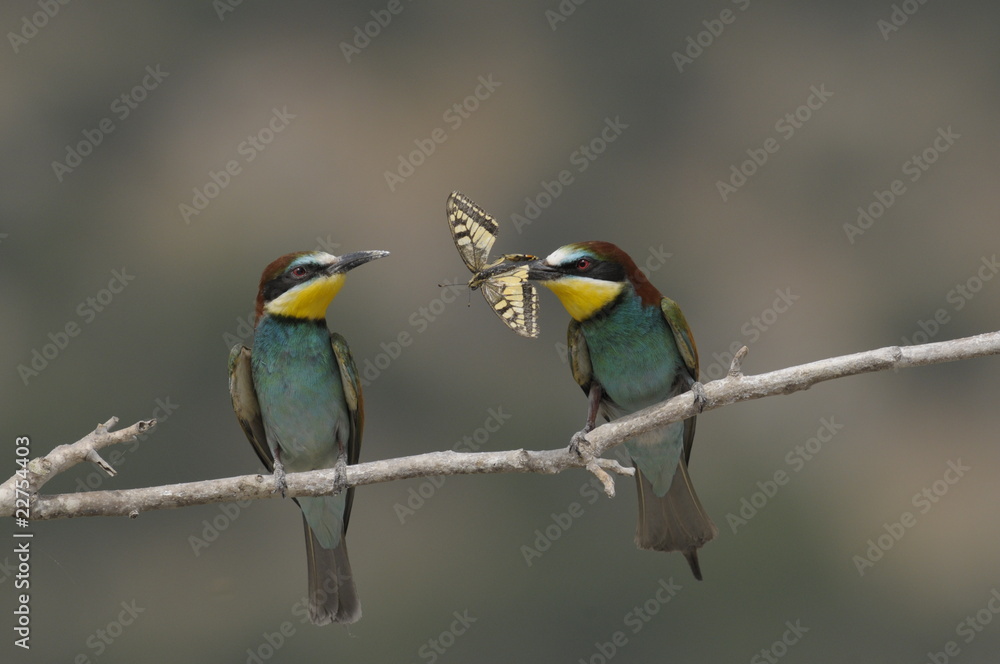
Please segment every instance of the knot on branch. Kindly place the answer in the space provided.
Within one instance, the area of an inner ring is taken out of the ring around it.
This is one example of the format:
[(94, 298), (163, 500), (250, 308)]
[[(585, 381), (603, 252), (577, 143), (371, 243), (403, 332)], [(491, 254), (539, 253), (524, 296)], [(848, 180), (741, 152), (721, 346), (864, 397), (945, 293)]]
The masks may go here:
[(95, 428), (93, 435), (98, 436), (107, 435), (113, 427), (117, 425), (119, 419), (117, 416), (113, 416), (103, 424), (99, 423)]
[(85, 459), (95, 464), (103, 470), (110, 476), (113, 477), (117, 475), (117, 471), (99, 455), (95, 448), (91, 448), (86, 451)]
[(611, 498), (615, 496), (614, 480), (607, 471), (622, 475), (634, 475), (634, 469), (621, 466), (616, 460), (603, 458), (595, 455), (595, 448), (593, 443), (588, 439), (586, 431), (578, 431), (572, 438), (567, 453), (574, 465), (578, 465), (590, 472), (600, 481), (607, 496)]
[[(568, 468), (582, 467), (599, 479), (608, 496), (614, 496), (613, 475), (634, 475), (634, 470), (598, 455), (643, 433), (697, 414), (685, 395), (678, 396), (601, 426), (584, 436), (581, 454), (564, 449), (535, 452), (524, 450), (462, 454), (435, 453), (352, 465), (346, 471), (351, 486), (433, 475), (515, 472), (557, 473)], [(734, 356), (727, 378), (707, 385), (705, 391), (713, 396), (704, 409), (717, 408), (743, 401), (798, 391), (820, 382), (887, 369), (912, 367), (1000, 354), (1000, 331), (967, 338), (905, 347), (896, 346), (831, 358), (754, 376), (744, 376), (740, 365), (748, 350), (743, 346)], [(104, 515), (136, 515), (144, 511), (211, 503), (272, 498), (273, 477), (259, 474), (239, 477), (112, 492), (99, 491), (48, 496), (32, 495), (32, 519), (44, 519)], [(31, 494), (56, 475), (91, 456), (89, 451), (129, 440), (155, 426), (153, 419), (119, 431), (108, 430), (118, 422), (114, 417), (76, 443), (55, 448), (43, 458), (30, 460), (27, 467), (34, 477), (27, 490)], [(23, 472), (0, 484), (0, 516), (13, 515), (17, 493), (23, 491)], [(294, 474), (303, 476), (295, 482), (329, 482), (329, 469)], [(325, 495), (322, 489), (303, 484), (294, 495)]]
[(748, 353), (748, 347), (744, 345), (738, 350), (734, 356), (728, 373), (728, 377), (733, 378), (740, 378), (743, 376), (742, 369), (742, 361)]
[(29, 472), (36, 476), (43, 477), (48, 475), (52, 470), (52, 464), (50, 460), (44, 457), (36, 458), (30, 460), (27, 467)]
[(899, 346), (894, 346), (890, 348), (892, 356), (892, 363), (895, 364), (899, 362), (904, 358), (904, 354), (903, 349)]
[(620, 465), (616, 460), (597, 457), (593, 457), (585, 464), (584, 468), (590, 472), (602, 483), (604, 491), (609, 498), (615, 497), (615, 490), (614, 481), (611, 475), (607, 471), (620, 475), (633, 476), (635, 471), (633, 468), (627, 468)]

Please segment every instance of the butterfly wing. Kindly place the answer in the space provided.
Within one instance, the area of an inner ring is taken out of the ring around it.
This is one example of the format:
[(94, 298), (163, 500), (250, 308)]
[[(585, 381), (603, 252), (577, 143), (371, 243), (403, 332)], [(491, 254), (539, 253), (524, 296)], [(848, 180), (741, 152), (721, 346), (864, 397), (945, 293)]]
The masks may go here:
[(464, 263), (471, 272), (478, 273), (490, 263), (488, 257), (496, 238), (499, 228), (498, 222), (470, 199), (456, 190), (449, 195), (446, 207), (447, 220), (456, 246)]
[(532, 283), (527, 280), (528, 269), (526, 263), (536, 257), (525, 254), (515, 254), (505, 255), (493, 263), (489, 263), (489, 254), (495, 242), (499, 229), (497, 221), (469, 198), (456, 191), (449, 195), (446, 207), (447, 218), (454, 242), (464, 262), (473, 275), (468, 285), (473, 289), (480, 288), (494, 313), (511, 329), (522, 336), (534, 337), (538, 335), (537, 316), (538, 298), (537, 291)]
[(538, 295), (534, 285), (527, 279), (528, 265), (515, 265), (508, 271), (492, 275), (481, 282), (481, 290), (494, 313), (511, 329), (519, 335), (532, 338), (537, 337), (539, 332), (537, 321)]

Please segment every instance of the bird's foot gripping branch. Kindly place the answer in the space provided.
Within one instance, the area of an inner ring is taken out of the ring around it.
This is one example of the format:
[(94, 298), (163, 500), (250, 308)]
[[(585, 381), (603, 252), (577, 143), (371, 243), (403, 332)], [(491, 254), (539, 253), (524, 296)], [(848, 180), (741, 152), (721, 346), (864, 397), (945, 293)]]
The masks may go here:
[[(641, 468), (637, 471), (601, 457), (608, 450), (644, 434), (728, 404), (806, 389), (819, 382), (856, 374), (1000, 354), (1000, 331), (963, 339), (916, 346), (896, 346), (824, 360), (754, 376), (743, 375), (741, 368), (746, 346), (736, 353), (726, 378), (703, 385), (693, 381), (688, 391), (595, 428), (590, 417), (586, 429), (575, 435), (569, 447), (545, 451), (518, 450), (478, 453), (439, 452), (360, 464), (345, 464), (343, 452), (335, 466), (302, 472), (263, 474), (119, 491), (94, 491), (45, 496), (38, 492), (52, 477), (87, 459), (113, 477), (115, 470), (98, 453), (104, 447), (141, 438), (157, 421), (141, 421), (123, 430), (110, 431), (119, 421), (113, 417), (74, 444), (58, 446), (44, 456), (29, 460), (31, 440), (26, 436), (15, 438), (18, 470), (0, 486), (0, 516), (13, 516), (18, 530), (14, 533), (19, 582), (24, 586), (14, 613), (18, 647), (30, 648), (31, 626), (29, 583), (32, 534), (28, 529), (34, 520), (91, 516), (137, 516), (144, 511), (213, 503), (237, 503), (286, 495), (301, 504), (331, 501), (346, 488), (349, 507), (354, 486), (420, 477), (515, 472), (553, 474), (569, 468), (585, 468), (599, 479), (608, 497), (615, 494), (613, 474), (636, 475), (641, 509), (656, 496)], [(312, 530), (308, 530), (309, 618), (316, 624), (354, 622), (362, 616), (343, 538), (327, 550)], [(692, 492), (681, 532), (692, 534), (684, 546), (663, 546), (640, 517), (635, 541), (639, 548), (682, 552), (696, 579), (702, 579), (697, 550), (719, 533)], [(231, 356), (231, 374), (247, 376), (249, 350), (238, 345)], [(691, 489), (683, 459), (676, 472), (683, 481), (671, 486)], [(243, 391), (234, 390), (234, 406), (250, 404)], [(251, 420), (240, 419), (249, 435), (259, 429)], [(600, 389), (590, 391), (591, 398), (600, 402)], [(332, 334), (335, 353), (341, 339)], [(329, 579), (338, 579), (338, 586), (325, 585)], [(108, 457), (117, 464), (116, 450)]]
[[(704, 384), (705, 411), (744, 401), (804, 390), (820, 382), (858, 374), (927, 365), (1000, 354), (1000, 331), (960, 339), (905, 347), (893, 346), (804, 364), (759, 375), (743, 375), (740, 365), (746, 353), (738, 353), (726, 378)], [(144, 511), (176, 508), (191, 505), (275, 498), (275, 482), (271, 475), (249, 475), (156, 487), (52, 495), (32, 495), (32, 518), (37, 520), (91, 516), (134, 516)], [(349, 465), (345, 479), (348, 487), (421, 477), (512, 472), (554, 474), (570, 468), (588, 468), (588, 462), (565, 448), (542, 451), (515, 450), (495, 452), (463, 453), (448, 451)], [(698, 414), (698, 404), (687, 392), (633, 414), (602, 425), (586, 435), (598, 471), (630, 476), (634, 471), (602, 456), (606, 451), (642, 433)], [(36, 493), (46, 481), (83, 460), (91, 460), (98, 450), (113, 444), (127, 442), (154, 426), (155, 420), (140, 421), (125, 429), (110, 431), (117, 421), (114, 417), (74, 444), (58, 446), (49, 453), (28, 463), (32, 494)], [(336, 468), (287, 474), (288, 497), (329, 495), (335, 491)], [(16, 475), (0, 485), (0, 516), (13, 516)]]
[[(32, 475), (32, 519), (39, 520), (93, 516), (128, 516), (133, 518), (146, 511), (177, 508), (195, 505), (276, 498), (280, 496), (280, 486), (272, 474), (257, 474), (144, 488), (45, 495), (38, 494), (38, 489), (55, 475), (84, 460), (93, 460), (97, 450), (109, 445), (128, 442), (155, 425), (155, 420), (140, 421), (120, 431), (107, 431), (118, 422), (113, 418), (74, 444), (58, 446), (45, 456), (33, 459), (28, 465)], [(633, 476), (633, 469), (621, 466), (616, 460), (597, 457), (586, 460), (564, 448), (544, 451), (516, 450), (478, 453), (436, 452), (285, 475), (286, 496), (290, 498), (334, 495), (350, 487), (423, 477), (468, 474), (526, 473), (555, 474), (570, 468), (585, 468), (603, 480), (609, 496), (615, 495), (610, 474)], [(0, 486), (0, 516), (13, 516), (16, 474)]]

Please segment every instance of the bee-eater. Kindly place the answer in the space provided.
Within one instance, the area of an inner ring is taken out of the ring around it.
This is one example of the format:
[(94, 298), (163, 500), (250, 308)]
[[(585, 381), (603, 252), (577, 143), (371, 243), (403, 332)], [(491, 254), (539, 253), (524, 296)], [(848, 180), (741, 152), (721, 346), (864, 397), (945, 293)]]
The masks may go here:
[[(347, 343), (341, 335), (329, 331), (325, 322), (326, 310), (343, 285), (347, 271), (388, 254), (384, 251), (360, 251), (339, 257), (318, 251), (287, 254), (273, 261), (263, 271), (256, 300), (256, 318), (252, 351), (239, 343), (233, 347), (229, 357), (230, 389), (236, 417), (265, 467), (272, 472), (284, 495), (285, 473), (335, 467), (342, 469), (358, 462), (364, 422), (362, 391), (359, 376)], [(351, 488), (332, 496), (296, 498), (304, 519), (308, 566), (309, 614), (313, 624), (352, 623), (361, 617), (361, 609), (353, 578), (345, 538), (355, 490)]]
[[(572, 375), (590, 399), (584, 435), (594, 428), (598, 414), (609, 420), (632, 413), (686, 391), (698, 381), (698, 356), (692, 333), (677, 303), (661, 295), (624, 251), (609, 242), (589, 242), (567, 245), (530, 265), (528, 276), (554, 291), (572, 318), (568, 331), (568, 346)], [(702, 578), (696, 551), (719, 532), (699, 502), (687, 470), (695, 431), (695, 416), (636, 437), (624, 443), (636, 469), (639, 509), (636, 543), (642, 549), (683, 552), (696, 579)]]

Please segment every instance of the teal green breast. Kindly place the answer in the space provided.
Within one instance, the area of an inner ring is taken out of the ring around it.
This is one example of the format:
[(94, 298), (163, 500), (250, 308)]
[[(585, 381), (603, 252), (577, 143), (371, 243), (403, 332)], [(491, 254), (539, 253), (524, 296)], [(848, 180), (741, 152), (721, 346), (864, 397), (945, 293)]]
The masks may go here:
[[(629, 294), (607, 315), (599, 315), (581, 324), (590, 355), (593, 376), (602, 384), (606, 397), (614, 403), (604, 403), (604, 413), (613, 419), (657, 403), (686, 390), (679, 372), (686, 371), (672, 333), (659, 306), (645, 306), (637, 295)], [(683, 422), (678, 422), (627, 441), (625, 445), (631, 457), (650, 481), (657, 495), (665, 495), (670, 486), (683, 446)]]
[[(338, 459), (338, 441), (346, 447), (351, 427), (339, 370), (324, 321), (265, 317), (257, 325), (252, 352), (252, 372), (265, 430), (272, 450), (278, 446), (286, 472), (296, 472), (333, 467)], [(299, 502), (306, 519), (324, 548), (334, 548), (340, 540), (346, 496), (345, 491), (336, 497), (300, 498)]]
[(621, 409), (621, 413), (630, 413), (663, 400), (672, 394), (677, 373), (682, 367), (682, 361), (672, 334), (659, 307), (644, 306), (637, 296), (631, 295), (620, 301), (610, 315), (599, 315), (581, 324), (590, 354), (594, 374), (603, 386), (606, 393)]

